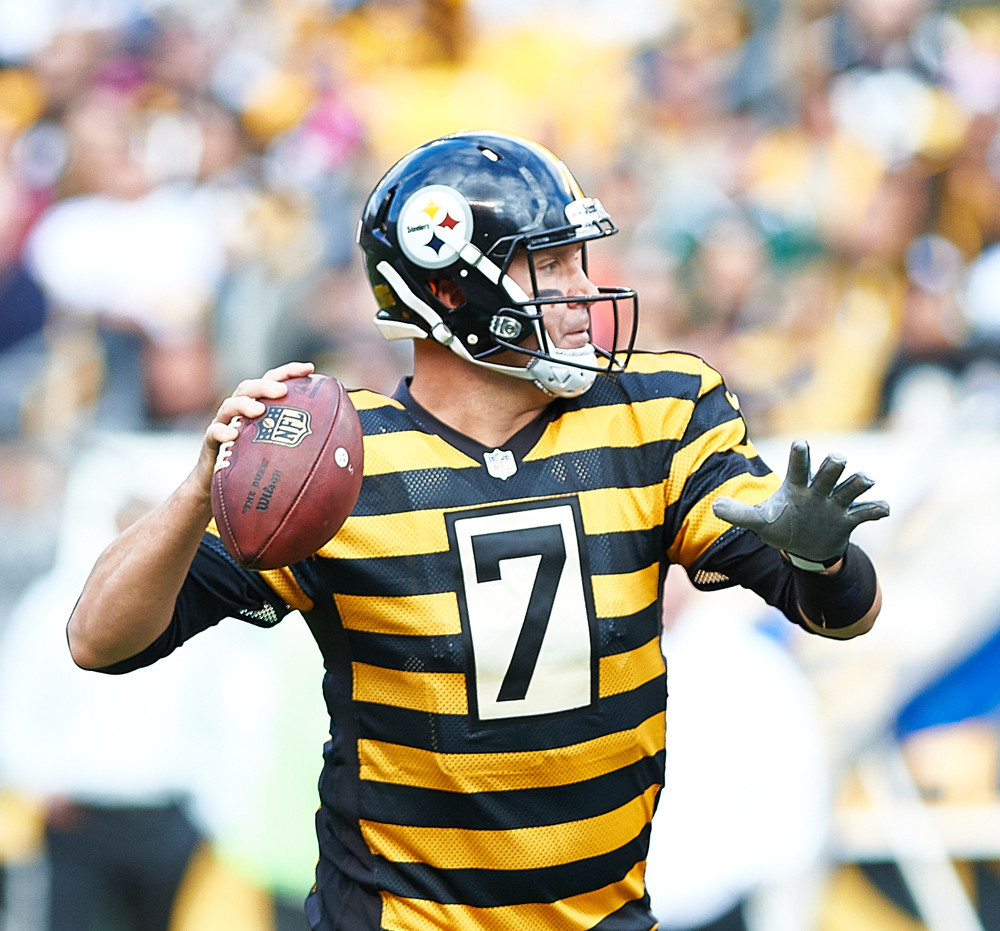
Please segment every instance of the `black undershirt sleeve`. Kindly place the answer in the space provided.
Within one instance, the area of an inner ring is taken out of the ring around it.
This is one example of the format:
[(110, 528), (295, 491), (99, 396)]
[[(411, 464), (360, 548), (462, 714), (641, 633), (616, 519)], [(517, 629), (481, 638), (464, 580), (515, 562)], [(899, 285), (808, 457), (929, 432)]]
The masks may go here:
[(867, 556), (860, 548), (851, 543), (844, 570), (831, 576), (796, 569), (775, 549), (766, 545), (750, 531), (732, 530), (719, 539), (688, 571), (695, 588), (707, 591), (739, 585), (755, 592), (768, 604), (778, 609), (791, 621), (811, 633), (816, 633), (804, 623), (799, 610), (800, 603), (809, 617), (818, 623), (825, 619), (828, 630), (848, 626), (863, 617), (873, 605), (875, 594), (875, 573)]
[(234, 617), (262, 626), (273, 626), (290, 610), (264, 581), (251, 572), (239, 568), (221, 550), (221, 542), (207, 533), (192, 564), (177, 599), (171, 623), (163, 633), (146, 648), (129, 658), (97, 670), (109, 674), (126, 673), (148, 665), (168, 655), (196, 634), (218, 624), (223, 618)]

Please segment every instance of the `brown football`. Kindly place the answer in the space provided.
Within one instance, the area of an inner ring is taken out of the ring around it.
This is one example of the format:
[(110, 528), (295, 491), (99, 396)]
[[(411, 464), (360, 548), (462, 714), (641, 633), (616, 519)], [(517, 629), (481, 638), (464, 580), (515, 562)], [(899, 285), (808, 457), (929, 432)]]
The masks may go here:
[(287, 380), (288, 395), (276, 401), (263, 400), (268, 409), (259, 418), (233, 420), (240, 432), (234, 441), (222, 445), (216, 461), (211, 490), (213, 513), (220, 537), (233, 559), (249, 569), (271, 569), (285, 566), (311, 556), (335, 535), (352, 511), (360, 491), (363, 474), (363, 438), (359, 417), (342, 383), (334, 377), (316, 374)]

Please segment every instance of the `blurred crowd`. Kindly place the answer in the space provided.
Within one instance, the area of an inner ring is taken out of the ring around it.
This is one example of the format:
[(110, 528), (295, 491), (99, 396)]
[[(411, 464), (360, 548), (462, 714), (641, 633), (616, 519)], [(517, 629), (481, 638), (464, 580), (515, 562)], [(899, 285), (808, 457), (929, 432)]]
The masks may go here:
[(596, 257), (599, 275), (636, 284), (643, 299), (643, 344), (693, 349), (720, 366), (740, 392), (757, 431), (865, 428), (886, 414), (905, 371), (923, 360), (986, 380), (973, 361), (994, 361), (1000, 317), (992, 299), (1000, 234), (1000, 15), (989, 5), (939, 5), (930, 0), (633, 0), (623, 4), (501, 3), (484, 0), (181, 2), (162, 0), (49, 0), (29, 7), (7, 0), (0, 4), (0, 209), (4, 370), (12, 397), (1, 422), (4, 438), (44, 435), (91, 418), (117, 428), (195, 424), (238, 379), (291, 356), (311, 355), (352, 383), (392, 388), (403, 362), (374, 336), (352, 239), (360, 203), (383, 169), (414, 144), (452, 129), (490, 125), (540, 139), (562, 156), (618, 218), (623, 233)]
[(349, 385), (391, 391), (408, 366), (407, 349), (384, 342), (370, 321), (374, 308), (353, 239), (364, 197), (395, 158), (426, 139), (457, 129), (496, 127), (540, 140), (567, 161), (588, 193), (602, 198), (622, 232), (591, 252), (592, 278), (639, 290), (641, 348), (692, 350), (723, 371), (757, 437), (903, 431), (908, 437), (957, 428), (1000, 435), (1000, 7), (955, 0), (235, 0), (0, 0), (0, 520), (0, 630), (32, 581), (54, 569), (74, 465), (102, 434), (197, 433), (237, 381), (291, 358), (308, 358)]

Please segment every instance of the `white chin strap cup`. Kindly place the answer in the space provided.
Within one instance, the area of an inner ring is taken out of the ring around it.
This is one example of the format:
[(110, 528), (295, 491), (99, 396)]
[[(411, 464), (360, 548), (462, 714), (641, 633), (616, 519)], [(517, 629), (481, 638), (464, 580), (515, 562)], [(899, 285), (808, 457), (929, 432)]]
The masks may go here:
[(527, 369), (534, 381), (542, 390), (559, 397), (576, 397), (586, 392), (595, 383), (597, 372), (591, 368), (581, 368), (580, 364), (596, 367), (598, 363), (597, 353), (590, 343), (577, 349), (566, 349), (552, 348), (549, 354), (554, 358), (550, 359), (532, 358), (528, 365)]

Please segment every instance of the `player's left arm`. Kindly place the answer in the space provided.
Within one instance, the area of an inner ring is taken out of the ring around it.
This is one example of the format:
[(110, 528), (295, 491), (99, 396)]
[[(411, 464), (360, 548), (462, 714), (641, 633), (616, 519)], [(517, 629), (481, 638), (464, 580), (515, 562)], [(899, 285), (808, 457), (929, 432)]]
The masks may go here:
[(718, 498), (713, 504), (714, 515), (734, 525), (751, 531), (769, 546), (781, 551), (793, 568), (797, 605), (805, 626), (816, 634), (837, 639), (847, 639), (870, 631), (881, 608), (881, 591), (874, 567), (864, 550), (849, 541), (852, 531), (863, 522), (885, 518), (890, 510), (886, 501), (857, 501), (875, 482), (862, 472), (840, 481), (847, 464), (842, 456), (829, 455), (811, 477), (808, 443), (800, 439), (792, 444), (786, 476), (778, 490), (761, 504), (752, 505), (729, 498)]

